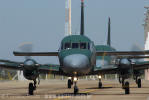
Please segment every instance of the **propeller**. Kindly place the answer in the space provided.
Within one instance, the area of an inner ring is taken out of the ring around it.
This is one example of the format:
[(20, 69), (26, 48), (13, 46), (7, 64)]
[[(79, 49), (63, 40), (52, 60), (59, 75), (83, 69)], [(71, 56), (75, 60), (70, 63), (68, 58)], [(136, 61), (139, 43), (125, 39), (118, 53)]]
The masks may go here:
[[(24, 43), (19, 46), (19, 49), (23, 52), (32, 52), (33, 50), (33, 44), (30, 42), (26, 42), (28, 43)], [(37, 64), (37, 62), (32, 59), (31, 60), (31, 56), (25, 56), (25, 60), (24, 63), (28, 65), (36, 64), (35, 65), (35, 66), (39, 66), (39, 64)], [(38, 80), (38, 84), (40, 84), (40, 79), (39, 74), (37, 78)], [(34, 79), (34, 81), (35, 81), (35, 80)]]
[[(132, 51), (138, 51), (143, 50), (139, 45), (135, 44), (133, 44), (133, 46), (131, 48)], [(139, 58), (141, 59), (133, 59), (133, 61), (141, 61), (145, 59), (143, 58)]]
[[(33, 46), (31, 42), (26, 42), (28, 43), (24, 43), (19, 46), (19, 49), (23, 52), (32, 52), (33, 48)], [(31, 59), (31, 56), (25, 56), (25, 60), (30, 59)]]
[[(18, 48), (22, 51), (20, 52), (31, 52), (32, 50), (32, 43), (31, 42), (28, 42), (20, 44)], [(25, 61), (28, 61), (26, 60), (31, 59), (31, 57), (29, 56), (25, 56)], [(24, 61), (22, 64), (19, 65), (23, 66), (24, 65)], [(20, 70), (20, 74), (21, 76), (21, 72)]]

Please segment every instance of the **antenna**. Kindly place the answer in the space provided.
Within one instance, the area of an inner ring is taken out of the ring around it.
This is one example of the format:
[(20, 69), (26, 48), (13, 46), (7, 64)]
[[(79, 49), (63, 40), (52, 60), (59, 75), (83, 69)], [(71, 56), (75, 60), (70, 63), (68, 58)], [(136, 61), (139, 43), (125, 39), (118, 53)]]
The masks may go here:
[(111, 21), (109, 16), (108, 25), (108, 31), (107, 44), (109, 46), (111, 46)]
[(84, 35), (84, 0), (81, 0), (81, 24), (80, 31), (80, 35)]

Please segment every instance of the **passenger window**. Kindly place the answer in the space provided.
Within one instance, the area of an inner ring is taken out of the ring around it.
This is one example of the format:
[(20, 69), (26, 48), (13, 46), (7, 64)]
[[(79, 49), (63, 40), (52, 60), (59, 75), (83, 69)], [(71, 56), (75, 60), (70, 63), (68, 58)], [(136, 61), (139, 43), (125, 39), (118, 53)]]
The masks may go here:
[(86, 43), (80, 43), (80, 49), (86, 49)]
[(77, 43), (72, 43), (72, 48), (79, 48), (79, 44)]
[(70, 49), (71, 48), (71, 44), (69, 43), (65, 43), (65, 49)]

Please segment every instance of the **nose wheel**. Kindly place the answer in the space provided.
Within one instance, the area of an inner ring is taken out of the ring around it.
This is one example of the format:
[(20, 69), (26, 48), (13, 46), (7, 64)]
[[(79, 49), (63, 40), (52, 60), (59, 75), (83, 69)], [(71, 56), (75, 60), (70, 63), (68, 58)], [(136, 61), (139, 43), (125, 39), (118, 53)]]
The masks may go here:
[(79, 90), (76, 84), (78, 83), (76, 82), (75, 81), (74, 90), (74, 94), (76, 94), (80, 91)]

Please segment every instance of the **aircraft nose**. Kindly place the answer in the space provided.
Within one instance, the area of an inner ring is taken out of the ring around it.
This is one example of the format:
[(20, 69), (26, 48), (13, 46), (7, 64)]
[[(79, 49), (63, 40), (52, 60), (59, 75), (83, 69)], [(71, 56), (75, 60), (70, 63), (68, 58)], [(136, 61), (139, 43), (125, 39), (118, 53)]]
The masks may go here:
[(66, 56), (64, 59), (64, 63), (63, 63), (65, 67), (74, 68), (75, 69), (79, 68), (83, 68), (88, 67), (89, 63), (89, 60), (87, 56), (80, 54), (74, 54), (72, 55)]

